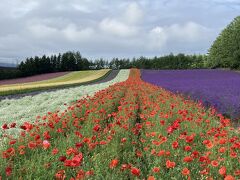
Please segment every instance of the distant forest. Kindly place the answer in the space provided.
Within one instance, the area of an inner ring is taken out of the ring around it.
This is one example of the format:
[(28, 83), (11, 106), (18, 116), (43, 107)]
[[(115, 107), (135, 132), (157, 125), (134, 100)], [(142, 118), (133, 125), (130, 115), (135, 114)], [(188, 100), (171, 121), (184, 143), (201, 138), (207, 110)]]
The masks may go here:
[(69, 71), (74, 71), (96, 69), (96, 70), (105, 68), (116, 69), (127, 69), (135, 67), (141, 69), (188, 69), (205, 68), (205, 64), (207, 56), (205, 55), (187, 55), (181, 54), (175, 55), (171, 54), (166, 56), (150, 58), (142, 57), (130, 59), (113, 58), (112, 60), (97, 59), (93, 61), (88, 59), (81, 56), (80, 52), (67, 51), (69, 52), (61, 54), (49, 56), (44, 55), (41, 57), (36, 56), (34, 57), (28, 58), (20, 63), (16, 69), (0, 69), (0, 79), (9, 79), (19, 77), (23, 77), (40, 74), (47, 73)]

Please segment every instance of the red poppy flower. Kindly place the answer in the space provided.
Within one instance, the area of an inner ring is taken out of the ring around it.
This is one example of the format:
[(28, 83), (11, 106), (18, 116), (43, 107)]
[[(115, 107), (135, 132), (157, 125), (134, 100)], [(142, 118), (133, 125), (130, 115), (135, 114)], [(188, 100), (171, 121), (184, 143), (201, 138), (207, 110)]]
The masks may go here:
[(205, 175), (207, 175), (209, 172), (208, 173), (209, 169), (205, 169), (201, 171), (200, 170), (200, 174)]
[(157, 156), (161, 156), (165, 155), (165, 151), (164, 150), (160, 150), (157, 154)]
[(102, 127), (98, 124), (94, 126), (93, 130), (96, 132), (98, 132), (101, 128)]
[(142, 157), (142, 152), (138, 150), (136, 150), (136, 156), (138, 157)]
[(59, 159), (59, 161), (63, 162), (67, 159), (66, 156), (60, 156)]
[(146, 179), (149, 180), (155, 180), (154, 176), (150, 176)]
[(75, 147), (77, 148), (81, 148), (83, 145), (83, 143), (82, 143), (78, 142), (80, 143), (75, 143)]
[(222, 138), (219, 140), (219, 144), (223, 145), (224, 144), (228, 141), (227, 140), (223, 138)]
[(16, 123), (11, 123), (10, 126), (10, 128), (15, 128), (16, 127)]
[(175, 149), (178, 148), (179, 145), (177, 141), (175, 141), (172, 143), (172, 147)]
[(224, 166), (219, 169), (219, 174), (223, 176), (227, 175), (226, 174), (226, 167)]
[(190, 174), (190, 170), (187, 168), (183, 168), (182, 173), (185, 177), (186, 176)]
[(140, 176), (141, 171), (137, 168), (136, 167), (132, 167), (131, 169), (131, 173), (136, 176)]
[(77, 174), (76, 179), (82, 180), (83, 178), (84, 180), (85, 173), (82, 169), (78, 171)]
[(80, 154), (74, 156), (73, 158), (69, 160), (65, 160), (64, 163), (65, 166), (70, 167), (77, 167), (81, 165), (83, 157), (82, 153), (78, 153)]
[(210, 140), (210, 142), (206, 144), (206, 148), (209, 149), (213, 148), (214, 146), (214, 145)]
[(173, 132), (174, 130), (172, 126), (169, 126), (167, 129), (168, 134), (174, 133)]
[(199, 156), (199, 152), (197, 151), (193, 151), (191, 155), (193, 158), (198, 158)]
[(174, 168), (176, 164), (174, 163), (176, 162), (170, 162), (172, 161), (168, 160), (166, 162), (166, 167), (169, 168)]
[(12, 148), (10, 148), (5, 151), (8, 155), (12, 156), (15, 155), (15, 149), (11, 147)]
[(237, 176), (239, 176), (240, 174), (240, 169), (237, 170), (233, 173)]
[(47, 131), (43, 133), (43, 137), (47, 140), (51, 138), (49, 131)]
[(36, 141), (40, 139), (41, 138), (39, 134), (37, 134), (34, 139)]
[(226, 180), (235, 180), (235, 178), (233, 176), (229, 175), (228, 175), (223, 179)]
[(43, 149), (48, 149), (50, 146), (50, 144), (48, 140), (44, 140), (42, 144), (43, 145)]
[(230, 157), (233, 158), (237, 158), (238, 157), (236, 152), (232, 151), (230, 154)]
[(90, 171), (86, 171), (85, 175), (88, 176), (94, 175), (94, 171), (92, 170), (88, 170)]
[(70, 148), (66, 150), (66, 154), (69, 155), (75, 154), (75, 156), (78, 152), (77, 149), (71, 148)]
[(191, 151), (192, 147), (191, 149), (191, 146), (185, 146), (184, 149), (186, 151)]
[(219, 148), (218, 152), (220, 153), (224, 153), (226, 150), (226, 148), (224, 147), (220, 147), (222, 148)]
[(5, 170), (7, 176), (10, 176), (12, 172), (12, 168), (11, 167), (7, 167)]
[(126, 142), (127, 139), (126, 138), (122, 138), (121, 141), (122, 143)]
[(131, 166), (127, 164), (122, 164), (121, 166), (121, 170), (125, 170), (129, 168), (131, 168)]
[(165, 121), (164, 120), (160, 120), (160, 124), (163, 126), (165, 123)]
[(109, 166), (111, 169), (115, 168), (118, 164), (119, 161), (117, 159), (113, 159), (110, 163)]
[(184, 157), (183, 161), (186, 162), (190, 162), (194, 159), (192, 157), (188, 156), (186, 157)]
[(16, 143), (18, 141), (14, 140), (11, 140), (9, 143), (9, 145), (12, 145)]
[(33, 149), (37, 146), (37, 143), (32, 141), (28, 143), (28, 148)]
[(57, 148), (54, 148), (52, 151), (52, 155), (56, 155), (59, 151)]
[(2, 129), (7, 130), (5, 129), (9, 129), (8, 125), (7, 124), (3, 124), (2, 127)]
[(151, 170), (155, 173), (156, 173), (160, 172), (160, 168), (159, 167), (155, 167)]
[(211, 160), (211, 164), (213, 167), (217, 167), (219, 165), (218, 161), (214, 160), (212, 162)]
[(189, 143), (193, 142), (195, 135), (193, 134), (189, 136), (188, 137), (187, 135), (185, 140), (188, 144)]
[(64, 180), (66, 178), (65, 174), (65, 170), (60, 170), (55, 174), (55, 178), (58, 180)]

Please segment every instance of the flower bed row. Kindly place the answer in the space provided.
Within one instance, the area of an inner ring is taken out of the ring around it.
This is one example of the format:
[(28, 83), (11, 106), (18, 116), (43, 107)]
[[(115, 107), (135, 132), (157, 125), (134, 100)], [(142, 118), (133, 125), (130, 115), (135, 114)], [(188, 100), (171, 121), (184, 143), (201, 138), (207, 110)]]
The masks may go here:
[(74, 86), (78, 85), (82, 85), (86, 83), (96, 81), (106, 76), (111, 70), (109, 69), (103, 69), (101, 70), (95, 70), (81, 71), (77, 71), (71, 72), (63, 76), (51, 79), (41, 81), (37, 81), (33, 82), (16, 84), (0, 85), (0, 96), (11, 95), (37, 91), (43, 90), (47, 90), (53, 88), (61, 88)]
[(62, 113), (50, 113), (46, 116), (39, 118), (39, 122), (34, 124), (26, 123), (21, 126), (23, 130), (19, 138), (15, 139), (10, 137), (4, 149), (1, 153), (0, 170), (3, 179), (8, 178), (32, 179), (36, 178), (43, 179), (80, 179), (84, 178), (91, 179), (172, 179), (238, 179), (240, 174), (239, 163), (239, 151), (240, 145), (239, 132), (232, 128), (229, 119), (225, 119), (222, 115), (216, 114), (214, 109), (207, 110), (201, 105), (142, 81), (138, 70), (131, 70), (128, 80), (114, 85), (97, 93), (92, 98), (80, 99), (77, 103), (70, 106)]
[[(115, 83), (124, 81), (128, 78), (129, 74), (129, 70), (121, 70), (116, 77), (112, 80), (104, 83), (92, 85), (84, 85), (72, 88), (64, 89), (59, 90), (51, 92), (46, 92), (33, 96), (28, 96), (18, 99), (7, 99), (0, 101), (0, 126), (5, 124), (9, 124), (12, 122), (16, 122), (17, 124), (21, 124), (26, 121), (29, 122), (34, 122), (37, 116), (42, 116), (48, 112), (62, 111), (66, 109), (66, 104), (69, 104), (79, 99), (88, 95), (91, 96), (96, 92), (100, 90), (104, 89)], [(10, 129), (14, 134), (19, 132), (16, 129), (12, 130)], [(0, 138), (1, 136), (1, 130), (0, 132)]]
[(240, 81), (240, 74), (237, 72), (225, 70), (203, 69), (199, 69), (197, 70), (142, 70), (141, 74), (144, 81), (155, 84), (168, 90), (175, 93), (180, 93), (190, 97), (195, 100), (201, 100), (205, 106), (212, 106), (216, 108), (220, 113), (225, 115), (225, 116), (229, 117), (237, 123), (240, 118)]

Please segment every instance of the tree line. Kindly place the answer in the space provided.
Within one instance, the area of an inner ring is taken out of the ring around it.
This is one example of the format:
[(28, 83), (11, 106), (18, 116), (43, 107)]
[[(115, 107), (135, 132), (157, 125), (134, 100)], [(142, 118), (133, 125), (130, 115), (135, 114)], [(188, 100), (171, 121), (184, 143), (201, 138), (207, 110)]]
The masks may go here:
[(28, 58), (24, 61), (23, 61), (19, 64), (18, 69), (21, 72), (22, 76), (27, 76), (39, 74), (57, 72), (69, 71), (73, 71), (86, 70), (90, 68), (91, 62), (81, 56), (80, 52), (72, 52), (71, 51), (61, 54), (48, 56), (44, 55), (41, 57), (36, 56), (34, 57)]
[(47, 73), (69, 71), (74, 71), (96, 69), (96, 70), (105, 68), (116, 69), (127, 69), (135, 67), (141, 69), (186, 69), (201, 68), (205, 68), (204, 63), (206, 60), (207, 56), (203, 55), (187, 55), (181, 54), (175, 55), (171, 54), (166, 56), (150, 58), (144, 57), (135, 58), (131, 59), (121, 58), (114, 58), (110, 60), (100, 59), (90, 60), (81, 56), (80, 52), (69, 51), (62, 54), (48, 56), (44, 55), (41, 57), (36, 56), (28, 58), (20, 63), (16, 69), (0, 69), (0, 79), (7, 79), (19, 77), (23, 77), (40, 74)]

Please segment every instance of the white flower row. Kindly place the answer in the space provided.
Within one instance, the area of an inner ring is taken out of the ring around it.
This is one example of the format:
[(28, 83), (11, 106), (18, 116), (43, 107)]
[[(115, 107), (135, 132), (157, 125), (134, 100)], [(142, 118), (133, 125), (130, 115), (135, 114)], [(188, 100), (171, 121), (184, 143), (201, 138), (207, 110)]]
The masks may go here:
[(59, 90), (50, 92), (46, 92), (33, 96), (26, 96), (22, 98), (18, 99), (5, 99), (0, 102), (0, 128), (5, 123), (9, 124), (10, 123), (15, 122), (19, 125), (25, 122), (33, 122), (36, 120), (36, 116), (40, 115), (41, 116), (46, 115), (47, 112), (54, 112), (57, 110), (63, 111), (66, 107), (64, 103), (68, 104), (81, 98), (87, 95), (92, 95), (98, 91), (102, 90), (118, 82), (124, 81), (128, 78), (129, 74), (129, 70), (120, 70), (117, 76), (112, 80), (107, 82), (94, 85), (84, 85), (72, 88), (64, 89)]

